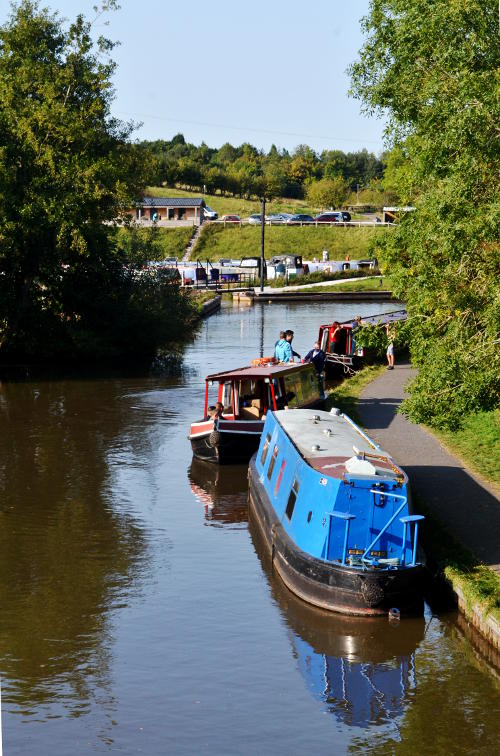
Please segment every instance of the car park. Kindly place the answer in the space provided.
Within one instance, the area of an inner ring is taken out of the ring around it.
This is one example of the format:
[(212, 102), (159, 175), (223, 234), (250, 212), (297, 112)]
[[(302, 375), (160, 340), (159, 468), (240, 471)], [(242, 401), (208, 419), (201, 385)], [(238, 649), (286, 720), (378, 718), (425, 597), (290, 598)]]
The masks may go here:
[(312, 223), (315, 221), (311, 215), (303, 214), (294, 214), (286, 221), (287, 225), (291, 225), (304, 224)]
[(343, 223), (344, 221), (343, 217), (341, 212), (328, 212), (326, 213), (322, 213), (314, 217), (314, 223)]

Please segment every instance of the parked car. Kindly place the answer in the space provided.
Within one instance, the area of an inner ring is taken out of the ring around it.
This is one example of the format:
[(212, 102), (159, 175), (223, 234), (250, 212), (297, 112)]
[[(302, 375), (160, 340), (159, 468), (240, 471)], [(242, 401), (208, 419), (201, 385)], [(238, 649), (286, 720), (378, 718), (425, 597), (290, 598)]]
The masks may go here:
[(284, 223), (283, 214), (279, 213), (275, 213), (266, 216), (266, 222), (272, 225), (273, 224), (280, 224)]
[(226, 215), (222, 216), (222, 220), (226, 222), (231, 222), (240, 223), (241, 219), (239, 215), (231, 214), (230, 215)]
[(315, 221), (311, 215), (303, 214), (294, 214), (285, 222), (290, 225), (305, 223), (312, 223)]
[(253, 225), (257, 225), (261, 223), (261, 214), (257, 213), (249, 216), (248, 221), (249, 224)]
[(204, 211), (205, 218), (209, 220), (217, 220), (218, 216), (218, 213), (214, 210), (208, 206), (205, 206)]
[(314, 221), (318, 223), (340, 223), (344, 222), (343, 216), (341, 212), (325, 212), (327, 213), (322, 213), (314, 217)]
[(350, 213), (346, 211), (342, 211), (342, 215), (344, 222), (348, 222), (351, 221), (351, 215)]

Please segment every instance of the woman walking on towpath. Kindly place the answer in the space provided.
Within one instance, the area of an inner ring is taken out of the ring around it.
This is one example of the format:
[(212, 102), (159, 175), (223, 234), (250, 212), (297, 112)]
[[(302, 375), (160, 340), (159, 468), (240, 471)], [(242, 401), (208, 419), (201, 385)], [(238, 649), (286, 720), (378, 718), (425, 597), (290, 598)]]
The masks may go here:
[(386, 353), (388, 364), (387, 369), (390, 370), (394, 369), (394, 348), (395, 332), (393, 328), (388, 324), (386, 324), (386, 332), (389, 343), (388, 344)]

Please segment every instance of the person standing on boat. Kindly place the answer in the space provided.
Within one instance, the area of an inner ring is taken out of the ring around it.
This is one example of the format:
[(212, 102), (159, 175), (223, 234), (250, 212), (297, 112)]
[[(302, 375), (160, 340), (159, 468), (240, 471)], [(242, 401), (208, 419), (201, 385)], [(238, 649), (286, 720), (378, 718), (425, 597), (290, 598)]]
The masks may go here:
[(280, 362), (287, 363), (293, 361), (293, 355), (291, 345), (286, 338), (281, 338), (277, 343), (275, 347), (275, 358)]
[(316, 341), (313, 348), (306, 354), (304, 362), (309, 362), (313, 364), (317, 374), (318, 385), (320, 396), (324, 396), (323, 376), (322, 375), (324, 369), (326, 358), (325, 352), (321, 349), (318, 341)]
[(330, 351), (334, 353), (339, 353), (339, 346), (340, 324), (336, 321), (330, 326)]
[(279, 338), (275, 343), (275, 350), (280, 340), (284, 340), (285, 338), (285, 331), (281, 330), (279, 334)]
[(394, 348), (395, 332), (388, 322), (385, 327), (387, 336), (389, 342), (387, 348), (386, 354), (388, 363), (387, 369), (390, 370), (394, 369)]
[(300, 361), (301, 355), (293, 350), (292, 346), (291, 346), (294, 335), (294, 332), (291, 330), (287, 330), (285, 333), (285, 337), (286, 341), (290, 344), (290, 347), (292, 351), (292, 357), (291, 361), (293, 361), (293, 357), (297, 357)]
[(361, 315), (357, 315), (352, 324), (351, 331), (351, 348), (350, 353), (352, 357), (356, 352), (356, 332), (361, 325)]

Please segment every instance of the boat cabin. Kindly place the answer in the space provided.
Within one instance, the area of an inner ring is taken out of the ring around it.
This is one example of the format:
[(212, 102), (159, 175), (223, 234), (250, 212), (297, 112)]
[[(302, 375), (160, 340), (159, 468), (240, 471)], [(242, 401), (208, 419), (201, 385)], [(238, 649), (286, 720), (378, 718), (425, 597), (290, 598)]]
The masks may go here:
[(205, 419), (210, 416), (209, 402), (210, 386), (217, 384), (217, 401), (223, 404), (223, 417), (235, 419), (262, 419), (268, 409), (279, 409), (311, 406), (321, 400), (316, 373), (312, 364), (291, 364), (284, 365), (271, 365), (251, 366), (207, 376), (206, 380), (204, 414)]

